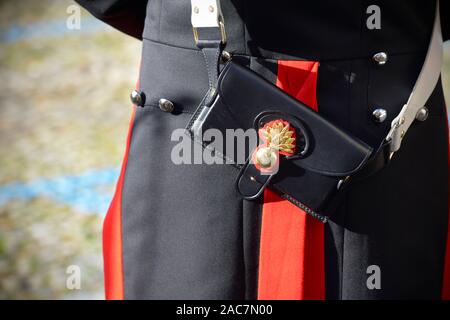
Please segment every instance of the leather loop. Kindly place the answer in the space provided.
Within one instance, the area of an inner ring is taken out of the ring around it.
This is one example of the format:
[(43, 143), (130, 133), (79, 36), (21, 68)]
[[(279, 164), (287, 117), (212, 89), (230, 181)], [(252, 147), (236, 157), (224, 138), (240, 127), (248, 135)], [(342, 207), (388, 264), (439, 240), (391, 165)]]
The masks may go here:
[[(242, 197), (246, 199), (251, 200), (258, 198), (269, 184), (276, 173), (270, 174), (261, 172), (252, 161), (252, 156), (251, 154), (240, 171), (237, 180), (237, 188)], [(286, 156), (279, 159), (279, 165), (281, 165), (282, 161), (286, 161), (299, 158), (307, 154), (309, 147), (309, 134), (308, 134), (305, 126), (295, 116), (283, 113), (279, 111), (264, 111), (255, 117), (253, 124), (254, 129), (257, 133), (264, 125), (264, 124), (274, 120), (281, 120), (289, 122), (295, 129), (297, 137), (302, 137), (302, 142), (300, 145), (297, 138), (296, 141), (298, 151), (292, 156)]]
[(251, 161), (251, 157), (250, 157), (240, 171), (237, 178), (237, 189), (242, 198), (249, 200), (253, 200), (261, 196), (265, 188), (267, 187), (274, 176), (274, 174), (262, 174), (255, 166)]
[(218, 77), (220, 60), (221, 46), (221, 41), (217, 40), (203, 40), (199, 41), (198, 45), (201, 49), (204, 59), (206, 65), (206, 69), (208, 73), (208, 77), (209, 89), (216, 88)]

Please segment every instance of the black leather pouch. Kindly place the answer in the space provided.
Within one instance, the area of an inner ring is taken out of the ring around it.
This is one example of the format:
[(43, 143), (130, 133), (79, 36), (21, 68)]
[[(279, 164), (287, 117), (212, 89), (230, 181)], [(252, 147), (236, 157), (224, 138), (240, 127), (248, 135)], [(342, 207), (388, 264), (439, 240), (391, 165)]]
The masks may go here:
[[(318, 219), (325, 221), (333, 212), (345, 187), (348, 178), (361, 169), (369, 159), (373, 150), (368, 145), (340, 129), (300, 102), (294, 99), (252, 71), (233, 62), (229, 62), (221, 72), (215, 92), (209, 92), (210, 96), (204, 99), (187, 126), (187, 130), (194, 139), (228, 163), (236, 167), (236, 185), (239, 192), (244, 198), (254, 199), (260, 196), (266, 187), (276, 192)], [(261, 146), (267, 146), (269, 129), (273, 131), (274, 125), (280, 125), (277, 132), (291, 130), (286, 141), (292, 147), (289, 153), (283, 153), (281, 149), (273, 163), (276, 163), (276, 170), (265, 170), (255, 157)], [(247, 130), (255, 132), (257, 139), (246, 139), (244, 145), (239, 143), (229, 144), (232, 132), (242, 132)], [(216, 133), (221, 133), (227, 142), (205, 141), (202, 135), (209, 129), (214, 129)], [(242, 157), (242, 149), (246, 150)]]

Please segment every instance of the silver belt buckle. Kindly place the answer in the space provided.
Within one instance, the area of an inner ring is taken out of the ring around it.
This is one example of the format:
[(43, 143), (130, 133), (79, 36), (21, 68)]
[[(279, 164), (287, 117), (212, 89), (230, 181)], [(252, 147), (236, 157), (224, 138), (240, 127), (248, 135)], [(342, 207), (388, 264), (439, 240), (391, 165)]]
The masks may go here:
[[(226, 38), (226, 34), (225, 27), (223, 21), (219, 21), (219, 25), (221, 34), (221, 40), (223, 44), (225, 44), (227, 39)], [(198, 30), (197, 32), (197, 27), (192, 27), (195, 42), (197, 45), (199, 41)]]

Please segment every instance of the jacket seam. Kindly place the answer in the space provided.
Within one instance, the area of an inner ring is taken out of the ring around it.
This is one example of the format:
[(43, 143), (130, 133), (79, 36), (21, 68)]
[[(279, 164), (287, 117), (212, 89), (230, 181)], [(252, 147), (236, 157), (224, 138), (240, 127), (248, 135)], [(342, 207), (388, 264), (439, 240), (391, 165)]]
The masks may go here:
[[(306, 60), (299, 57), (295, 60), (293, 56), (293, 60), (317, 61), (322, 62), (342, 61), (361, 60), (365, 60), (373, 58), (370, 54), (366, 56), (357, 56), (359, 57), (352, 56), (343, 58), (329, 59), (308, 59)], [(153, 39), (143, 36), (142, 39), (153, 43), (166, 46), (183, 50), (187, 50), (200, 53), (200, 49), (196, 49), (191, 47), (186, 47), (178, 45), (173, 44), (166, 42)], [(282, 60), (284, 59), (274, 57), (266, 56), (259, 56), (238, 52), (229, 52), (239, 56), (251, 58), (258, 58), (268, 60)], [(426, 49), (422, 50), (418, 50), (412, 51), (391, 53), (390, 56), (392, 57), (409, 55), (413, 55), (426, 54)]]

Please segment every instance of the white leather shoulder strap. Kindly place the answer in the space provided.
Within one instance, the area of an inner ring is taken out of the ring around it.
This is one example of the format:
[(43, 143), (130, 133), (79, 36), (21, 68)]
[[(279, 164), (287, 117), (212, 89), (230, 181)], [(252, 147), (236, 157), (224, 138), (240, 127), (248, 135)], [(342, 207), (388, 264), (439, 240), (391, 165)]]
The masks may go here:
[(191, 22), (193, 28), (198, 28), (219, 27), (219, 24), (222, 18), (222, 14), (219, 0), (191, 0)]
[(391, 129), (385, 140), (390, 142), (390, 149), (391, 155), (399, 150), (402, 141), (407, 131), (415, 119), (417, 114), (421, 108), (423, 108), (431, 95), (439, 79), (441, 71), (443, 58), (443, 44), (440, 21), (439, 0), (437, 0), (435, 19), (431, 38), (427, 54), (423, 66), (408, 100), (397, 117), (391, 122)]

